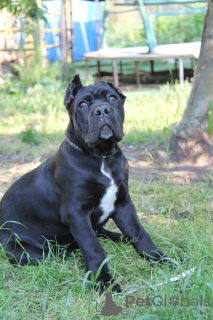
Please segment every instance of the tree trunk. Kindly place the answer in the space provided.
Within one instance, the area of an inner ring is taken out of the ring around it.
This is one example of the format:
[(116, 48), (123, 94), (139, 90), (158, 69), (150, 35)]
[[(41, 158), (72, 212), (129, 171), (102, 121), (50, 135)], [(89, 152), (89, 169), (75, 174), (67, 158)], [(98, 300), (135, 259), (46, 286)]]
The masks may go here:
[(191, 91), (186, 108), (180, 123), (175, 127), (173, 128), (172, 137), (170, 141), (170, 150), (171, 154), (170, 158), (172, 161), (186, 163), (193, 163), (195, 164), (208, 159), (211, 145), (210, 139), (206, 132), (207, 132), (209, 117), (209, 113), (213, 96), (213, 0), (208, 0), (208, 8), (206, 16), (202, 38), (202, 44), (200, 54), (195, 71), (195, 73)]

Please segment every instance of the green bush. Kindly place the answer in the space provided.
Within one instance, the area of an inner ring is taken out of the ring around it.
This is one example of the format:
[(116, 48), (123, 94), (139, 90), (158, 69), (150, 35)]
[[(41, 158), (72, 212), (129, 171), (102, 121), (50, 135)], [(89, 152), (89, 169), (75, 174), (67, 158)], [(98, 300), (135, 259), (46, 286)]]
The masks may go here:
[(158, 44), (181, 43), (197, 41), (200, 41), (204, 25), (205, 14), (201, 13), (199, 14), (192, 14), (172, 16), (162, 16), (158, 18), (159, 20), (156, 19), (153, 24), (153, 27), (158, 39), (157, 40)]
[(23, 142), (28, 143), (32, 145), (37, 145), (41, 142), (42, 138), (40, 133), (34, 128), (32, 126), (28, 126), (24, 132), (23, 130), (20, 134), (20, 137)]
[[(158, 44), (180, 43), (185, 42), (200, 41), (204, 25), (205, 13), (199, 13), (195, 14), (191, 14), (167, 16), (163, 16), (153, 19), (153, 27)], [(147, 45), (144, 28), (139, 12), (132, 13), (119, 14), (116, 19), (115, 15), (110, 15), (106, 38), (108, 46), (117, 48), (122, 47), (140, 46)], [(157, 8), (162, 11), (167, 10), (162, 6), (153, 6), (146, 11), (157, 12)], [(187, 10), (188, 9), (182, 6), (177, 9)], [(129, 10), (128, 6), (125, 10)]]
[(209, 120), (207, 133), (211, 135), (213, 134), (213, 101), (212, 99), (211, 108), (209, 114)]
[(107, 46), (115, 48), (127, 47), (138, 46), (146, 45), (145, 31), (144, 30), (141, 18), (140, 17), (139, 12), (133, 12), (135, 13), (120, 14), (116, 20), (115, 15), (109, 15), (109, 22), (107, 30), (106, 38)]

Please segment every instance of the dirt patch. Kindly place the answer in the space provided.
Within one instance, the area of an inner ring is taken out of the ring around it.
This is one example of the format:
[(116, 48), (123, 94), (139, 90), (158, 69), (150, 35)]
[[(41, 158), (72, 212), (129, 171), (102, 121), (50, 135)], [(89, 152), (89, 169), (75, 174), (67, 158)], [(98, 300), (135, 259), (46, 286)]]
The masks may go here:
[(21, 176), (37, 167), (40, 163), (39, 161), (35, 161), (36, 159), (34, 161), (22, 163), (14, 162), (1, 163), (0, 166), (0, 199), (1, 197), (1, 196), (8, 188), (17, 179)]
[[(129, 162), (130, 170), (130, 180), (142, 181), (146, 183), (149, 183), (153, 181), (161, 181), (172, 184), (191, 184), (196, 183), (199, 181), (207, 181), (212, 183), (213, 177), (212, 178), (213, 170), (213, 147), (207, 164), (191, 165), (178, 165), (168, 161), (170, 155), (166, 152), (168, 146), (164, 145), (157, 146), (151, 145), (147, 146), (139, 145), (136, 146), (122, 145), (122, 149)], [(45, 160), (49, 155), (33, 159), (32, 155), (26, 157), (24, 163), (21, 153), (13, 156), (4, 157), (0, 157), (0, 193), (4, 193), (11, 184), (19, 177), (38, 166), (41, 162), (40, 158)]]
[(211, 147), (211, 151), (210, 156), (207, 162), (203, 163), (199, 163), (199, 165), (180, 165), (173, 162), (169, 162), (169, 155), (166, 150), (167, 150), (166, 145), (156, 146), (150, 146), (143, 147), (145, 146), (138, 146), (134, 148), (133, 146), (126, 146), (122, 147), (124, 153), (129, 161), (130, 169), (130, 179), (139, 181), (143, 180), (145, 182), (156, 180), (163, 180), (167, 183), (178, 184), (185, 184), (196, 183), (199, 181), (207, 181), (212, 182), (213, 164), (213, 147)]

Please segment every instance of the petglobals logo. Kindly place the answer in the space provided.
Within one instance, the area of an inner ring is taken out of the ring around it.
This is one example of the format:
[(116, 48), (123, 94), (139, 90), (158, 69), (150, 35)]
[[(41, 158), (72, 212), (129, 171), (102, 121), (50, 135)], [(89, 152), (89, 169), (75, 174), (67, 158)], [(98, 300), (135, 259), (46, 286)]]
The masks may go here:
[[(152, 307), (150, 306), (160, 307), (170, 305), (174, 307), (178, 306), (187, 307), (191, 307), (189, 306), (196, 307), (194, 306), (201, 307), (203, 306), (208, 307), (213, 307), (213, 303), (210, 298), (205, 298), (201, 295), (197, 298), (189, 298), (182, 295), (176, 296), (167, 297), (166, 295), (162, 296), (158, 295), (153, 297), (146, 296), (145, 298), (139, 298), (132, 295), (126, 295), (125, 300), (124, 307), (128, 308), (132, 306), (143, 307)], [(104, 305), (99, 311), (99, 315), (104, 316), (116, 316), (122, 312), (122, 307), (116, 305), (112, 298), (112, 294), (106, 291), (105, 296), (105, 301)], [(96, 302), (96, 312), (98, 312), (97, 300), (92, 300)]]
[(201, 294), (199, 298), (189, 298), (182, 295), (178, 296), (174, 296), (168, 297), (165, 294), (163, 297), (159, 295), (153, 297), (149, 297), (147, 296), (144, 298), (135, 298), (135, 297), (131, 295), (127, 295), (126, 297), (125, 306), (129, 307), (134, 304), (139, 307), (148, 306), (152, 306), (159, 307), (164, 306), (171, 305), (174, 307), (178, 306), (178, 305), (183, 307), (196, 306), (202, 306), (209, 307), (213, 306), (213, 304), (210, 299), (211, 298), (204, 298)]
[[(100, 315), (105, 316), (116, 316), (122, 311), (122, 307), (116, 305), (112, 298), (112, 294), (109, 292), (107, 292), (103, 295), (105, 295), (105, 303), (100, 312)], [(97, 300), (92, 300), (96, 302), (96, 311), (98, 311), (97, 308)]]

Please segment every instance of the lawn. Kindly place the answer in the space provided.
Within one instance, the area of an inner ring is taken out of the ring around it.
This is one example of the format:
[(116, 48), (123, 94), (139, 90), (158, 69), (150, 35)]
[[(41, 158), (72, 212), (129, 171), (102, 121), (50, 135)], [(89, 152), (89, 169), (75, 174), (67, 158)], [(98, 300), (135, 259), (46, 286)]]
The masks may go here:
[[(213, 238), (212, 233), (213, 215), (212, 175), (209, 169), (204, 179), (193, 181), (183, 175), (182, 183), (172, 183), (171, 172), (167, 173), (169, 152), (168, 146), (172, 127), (179, 122), (186, 105), (188, 95), (190, 91), (190, 85), (185, 83), (184, 87), (164, 85), (160, 90), (124, 91), (127, 98), (125, 106), (125, 137), (121, 145), (130, 162), (130, 192), (141, 221), (161, 250), (177, 261), (175, 269), (170, 269), (167, 265), (151, 267), (149, 263), (137, 255), (131, 245), (113, 244), (108, 240), (100, 240), (107, 256), (110, 269), (123, 290), (122, 295), (113, 295), (113, 301), (123, 309), (117, 316), (100, 316), (106, 298), (90, 290), (82, 255), (77, 250), (69, 257), (55, 258), (42, 261), (39, 266), (14, 266), (9, 263), (2, 248), (0, 252), (0, 319), (87, 319), (179, 319), (213, 319), (213, 283), (212, 274)], [(68, 117), (63, 102), (66, 86), (58, 81), (48, 83), (41, 83), (28, 88), (25, 92), (19, 88), (13, 89), (9, 84), (6, 91), (0, 91), (0, 191), (2, 195), (15, 179), (38, 165), (55, 152), (64, 138), (64, 132), (68, 123)], [(163, 166), (165, 170), (164, 174), (153, 175), (151, 170), (147, 176), (146, 170), (135, 179), (132, 173), (134, 168), (137, 172), (138, 161), (134, 157), (134, 151), (140, 156), (145, 149), (149, 150), (147, 165), (157, 172), (159, 168), (151, 152), (156, 146), (164, 150), (165, 160)], [(177, 282), (171, 283), (169, 278), (195, 267), (194, 272)], [(115, 230), (114, 224), (111, 220), (108, 224), (108, 229)], [(180, 257), (185, 262), (180, 265)]]

